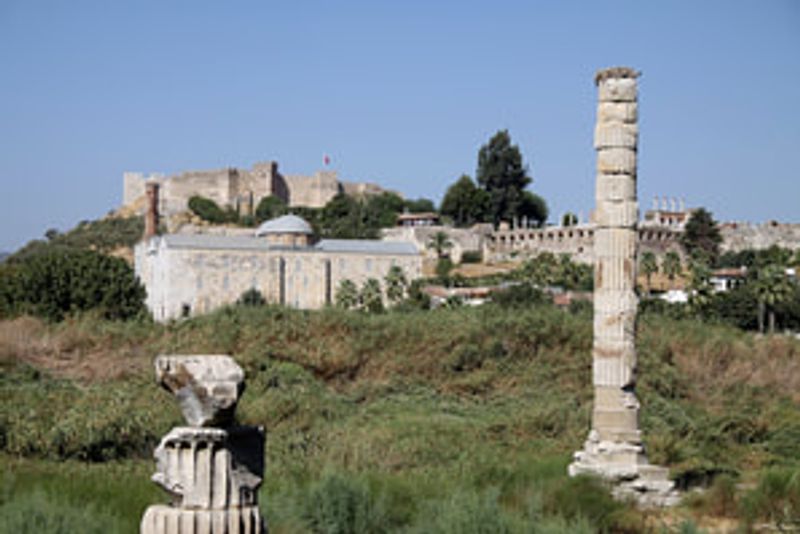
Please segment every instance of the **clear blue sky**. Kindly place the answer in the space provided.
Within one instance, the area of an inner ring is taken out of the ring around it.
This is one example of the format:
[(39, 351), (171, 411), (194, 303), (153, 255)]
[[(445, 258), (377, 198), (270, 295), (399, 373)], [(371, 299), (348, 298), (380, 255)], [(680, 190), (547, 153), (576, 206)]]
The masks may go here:
[(145, 2), (1, 0), (0, 5), (0, 175), (3, 206), (0, 218), (0, 250), (12, 250), (50, 228), (68, 229), (83, 219), (98, 218), (121, 202), (123, 171), (167, 172), (233, 166), (249, 167), (254, 161), (276, 159), (286, 173), (312, 173), (327, 153), (343, 179), (374, 181), (412, 196), (440, 197), (461, 173), (475, 174), (477, 149), (498, 129), (508, 128), (535, 177), (532, 189), (548, 200), (553, 220), (566, 210), (587, 213), (593, 205), (594, 155), (591, 144), (595, 102), (592, 75), (599, 68), (623, 64), (641, 70), (639, 191), (642, 208), (649, 208), (653, 195), (683, 196), (691, 206), (707, 205), (719, 220), (800, 220), (800, 1), (525, 1), (279, 2), (163, 1)]

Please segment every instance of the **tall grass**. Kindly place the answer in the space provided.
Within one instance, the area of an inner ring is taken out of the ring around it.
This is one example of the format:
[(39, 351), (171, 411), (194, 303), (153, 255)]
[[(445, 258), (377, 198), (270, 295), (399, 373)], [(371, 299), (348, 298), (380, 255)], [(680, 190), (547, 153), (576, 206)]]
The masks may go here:
[[(519, 532), (552, 532), (589, 530), (645, 531), (644, 517), (610, 500), (605, 489), (564, 475), (570, 452), (579, 448), (588, 430), (592, 396), (590, 379), (591, 319), (545, 306), (510, 310), (489, 307), (373, 315), (335, 310), (308, 312), (269, 307), (234, 307), (207, 316), (161, 325), (143, 322), (110, 323), (86, 316), (53, 326), (27, 317), (0, 324), (0, 445), (7, 455), (97, 462), (148, 459), (158, 438), (181, 420), (174, 402), (152, 382), (152, 357), (160, 353), (231, 353), (245, 369), (248, 386), (237, 412), (242, 422), (267, 426), (267, 475), (263, 495), (274, 532), (325, 531), (326, 524), (357, 524), (359, 529), (434, 529), (443, 516), (446, 523), (496, 521), (489, 528)], [(755, 497), (745, 499), (738, 485), (722, 492), (725, 479), (757, 483), (761, 470), (797, 468), (800, 421), (800, 343), (786, 338), (759, 338), (728, 328), (644, 317), (639, 331), (639, 395), (642, 400), (642, 425), (651, 460), (668, 466), (682, 488), (717, 483), (717, 504), (697, 507), (700, 514), (743, 516), (745, 501), (754, 519), (770, 515)]]

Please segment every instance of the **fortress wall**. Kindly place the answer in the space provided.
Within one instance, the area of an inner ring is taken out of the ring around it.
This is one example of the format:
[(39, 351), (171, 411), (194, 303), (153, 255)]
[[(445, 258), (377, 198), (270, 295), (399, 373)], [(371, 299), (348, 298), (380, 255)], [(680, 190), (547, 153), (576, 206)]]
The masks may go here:
[(721, 225), (720, 232), (724, 240), (720, 249), (724, 252), (736, 252), (748, 249), (764, 249), (774, 246), (795, 250), (800, 249), (800, 224), (772, 223), (759, 224), (739, 223), (728, 223)]
[(195, 195), (200, 195), (215, 201), (219, 206), (235, 205), (235, 195), (231, 198), (232, 184), (236, 179), (232, 177), (233, 171), (228, 169), (205, 171), (189, 171), (169, 178), (163, 181), (162, 192), (164, 200), (162, 206), (164, 215), (169, 215), (186, 210), (190, 198)]
[(293, 207), (298, 206), (302, 206), (316, 208), (324, 207), (340, 190), (336, 171), (318, 171), (313, 176), (293, 175), (287, 175), (283, 177), (287, 186), (289, 194), (289, 206)]

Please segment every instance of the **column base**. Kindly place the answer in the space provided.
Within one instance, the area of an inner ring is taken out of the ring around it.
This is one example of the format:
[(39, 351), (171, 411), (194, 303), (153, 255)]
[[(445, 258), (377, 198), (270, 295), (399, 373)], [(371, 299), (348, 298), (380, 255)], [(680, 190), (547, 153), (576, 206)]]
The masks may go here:
[(567, 467), (570, 477), (584, 474), (596, 476), (610, 483), (614, 497), (621, 500), (633, 499), (638, 505), (646, 508), (672, 506), (679, 502), (680, 496), (669, 477), (669, 471), (665, 468), (650, 464), (640, 443), (601, 441), (596, 431), (592, 431), (584, 445), (584, 449), (574, 454), (574, 461)]
[(140, 534), (263, 534), (267, 532), (257, 506), (250, 506), (220, 510), (185, 509), (162, 505), (151, 505), (145, 512), (140, 525)]

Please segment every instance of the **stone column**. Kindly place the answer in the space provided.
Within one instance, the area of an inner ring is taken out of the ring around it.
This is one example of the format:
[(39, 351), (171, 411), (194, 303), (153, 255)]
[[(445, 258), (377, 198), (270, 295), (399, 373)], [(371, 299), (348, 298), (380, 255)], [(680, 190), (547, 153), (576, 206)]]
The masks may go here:
[(258, 507), (257, 497), (264, 470), (264, 428), (235, 425), (234, 413), (238, 399), (244, 387), (244, 373), (231, 357), (222, 355), (194, 356), (158, 356), (155, 362), (157, 381), (176, 396), (188, 425), (174, 428), (162, 439), (155, 452), (157, 471), (151, 478), (171, 495), (172, 505), (152, 505), (145, 511), (140, 527), (140, 534), (260, 534), (266, 531)]
[(637, 300), (635, 292), (638, 206), (636, 189), (637, 171), (637, 79), (639, 73), (629, 68), (617, 67), (599, 71), (595, 77), (599, 95), (594, 143), (597, 155), (595, 230), (595, 261), (593, 371), (594, 401), (591, 430), (583, 449), (575, 454), (575, 460), (569, 467), (570, 476), (585, 473), (597, 475), (612, 482), (616, 497), (635, 497), (643, 505), (662, 505), (675, 503), (677, 498), (666, 469), (650, 465), (646, 458), (638, 423), (639, 403), (634, 392), (637, 355), (635, 347)]

